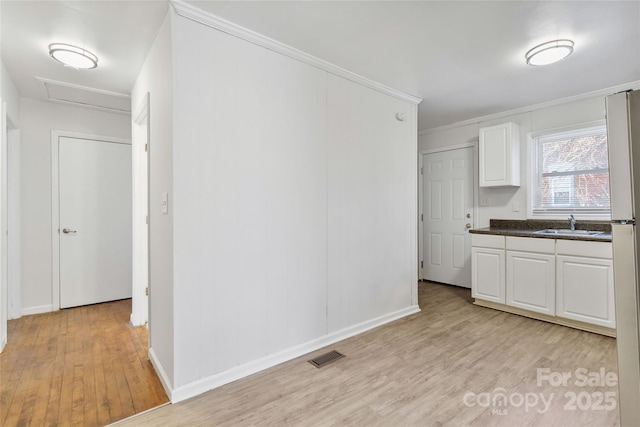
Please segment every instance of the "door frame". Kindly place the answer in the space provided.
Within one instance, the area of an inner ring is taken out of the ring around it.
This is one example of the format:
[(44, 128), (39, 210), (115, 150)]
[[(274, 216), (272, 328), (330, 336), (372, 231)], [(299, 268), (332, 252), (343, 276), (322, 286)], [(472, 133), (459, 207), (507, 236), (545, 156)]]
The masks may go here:
[[(6, 262), (6, 248), (7, 236), (4, 227), (0, 227), (0, 325), (0, 354), (4, 349), (8, 340), (8, 330), (7, 326), (8, 316), (8, 291), (6, 270), (8, 266)], [(8, 164), (6, 160), (8, 131), (7, 130), (7, 108), (6, 103), (0, 97), (0, 130), (1, 128), (0, 140), (0, 224), (6, 224), (5, 197), (6, 195), (4, 191), (5, 186), (6, 168)]]
[(21, 220), (20, 185), (21, 134), (20, 129), (13, 127), (11, 121), (7, 120), (8, 131), (7, 136), (7, 199), (8, 207), (7, 211), (8, 249), (7, 266), (8, 286), (8, 319), (16, 319), (22, 317), (22, 293)]
[(56, 311), (60, 309), (60, 261), (59, 206), (59, 138), (63, 137), (94, 140), (124, 144), (132, 144), (129, 139), (98, 135), (86, 134), (61, 130), (51, 130), (51, 192), (52, 196), (51, 203), (51, 247), (52, 269), (52, 311)]
[[(149, 226), (150, 219), (149, 192), (149, 186), (150, 118), (150, 93), (147, 92), (141, 104), (132, 116), (132, 159), (133, 163), (132, 172), (132, 198), (132, 224), (133, 228), (132, 233), (133, 276), (132, 285), (132, 310), (130, 321), (133, 326), (140, 326), (146, 324), (149, 328), (150, 320), (149, 302), (151, 297), (149, 276), (150, 270), (149, 257), (150, 249), (149, 245), (150, 241)], [(142, 132), (135, 132), (139, 126), (146, 126), (145, 138), (141, 138)], [(147, 221), (140, 223), (140, 212), (146, 212)]]
[(476, 226), (477, 222), (478, 212), (479, 189), (478, 184), (478, 140), (466, 143), (429, 149), (419, 151), (418, 180), (418, 259), (418, 276), (419, 280), (424, 280), (424, 271), (423, 267), (424, 257), (424, 202), (423, 198), (424, 184), (424, 179), (423, 168), (425, 156), (437, 153), (471, 148), (473, 155), (473, 209), (472, 228)]
[(5, 228), (5, 232), (0, 233), (0, 241), (2, 270), (0, 288), (0, 354), (8, 341), (7, 326), (7, 320), (20, 318), (22, 314), (21, 297), (21, 256), (20, 249), (21, 245), (20, 214), (20, 131), (8, 116), (6, 103), (0, 99), (1, 112), (0, 127), (2, 128), (1, 143), (0, 181), (2, 190), (0, 199), (2, 206), (2, 224)]

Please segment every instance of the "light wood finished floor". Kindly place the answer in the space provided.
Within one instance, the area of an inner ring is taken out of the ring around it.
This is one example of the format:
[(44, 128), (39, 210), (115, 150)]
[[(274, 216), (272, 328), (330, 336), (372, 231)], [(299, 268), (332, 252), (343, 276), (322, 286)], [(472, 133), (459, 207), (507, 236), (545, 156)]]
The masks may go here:
[(0, 426), (102, 426), (167, 402), (167, 397), (147, 357), (147, 330), (143, 327), (132, 328), (128, 322), (131, 311), (131, 299), (64, 310), (50, 313), (27, 316), (8, 322), (8, 343), (0, 358)]
[[(611, 392), (617, 402), (617, 387), (599, 386), (580, 386), (574, 373), (579, 367), (591, 372), (617, 371), (615, 339), (472, 305), (469, 290), (445, 285), (420, 283), (419, 296), (422, 312), (335, 344), (307, 356), (288, 362), (175, 405), (168, 405), (122, 422), (117, 426), (323, 426), (327, 425), (348, 426), (615, 426), (619, 423), (617, 410), (597, 410), (600, 393), (610, 393), (607, 406), (611, 405)], [(306, 361), (331, 349), (339, 351), (348, 356), (318, 370)], [(569, 372), (572, 376), (565, 385), (544, 382), (538, 387), (536, 377), (538, 367), (556, 373)], [(504, 406), (490, 404), (501, 393), (511, 400)], [(572, 411), (571, 393), (581, 400)], [(520, 398), (529, 399), (530, 407), (526, 409)], [(538, 407), (533, 407), (534, 393), (539, 398)], [(540, 395), (550, 404), (545, 411)]]

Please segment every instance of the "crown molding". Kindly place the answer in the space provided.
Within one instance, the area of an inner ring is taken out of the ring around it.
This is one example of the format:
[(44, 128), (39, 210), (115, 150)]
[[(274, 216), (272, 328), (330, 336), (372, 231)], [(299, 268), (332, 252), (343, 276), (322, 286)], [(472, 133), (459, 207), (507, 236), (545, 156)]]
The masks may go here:
[(478, 124), (482, 122), (498, 119), (510, 116), (534, 111), (542, 109), (600, 96), (605, 96), (624, 91), (631, 90), (636, 90), (640, 89), (640, 80), (607, 88), (559, 99), (524, 107), (470, 119), (447, 125), (440, 126), (419, 131), (418, 135), (428, 134), (452, 129), (467, 125)]
[(347, 70), (287, 45), (219, 17), (196, 7), (182, 0), (171, 0), (171, 5), (178, 15), (239, 38), (302, 62), (343, 78), (347, 79), (396, 98), (418, 105), (422, 99), (396, 90)]

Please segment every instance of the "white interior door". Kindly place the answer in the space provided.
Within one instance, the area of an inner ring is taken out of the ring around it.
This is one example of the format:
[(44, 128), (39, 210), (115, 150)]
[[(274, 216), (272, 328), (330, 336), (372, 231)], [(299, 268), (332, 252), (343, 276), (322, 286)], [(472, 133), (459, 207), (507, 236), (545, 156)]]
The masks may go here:
[(126, 144), (70, 137), (59, 137), (59, 222), (60, 244), (59, 260), (60, 288), (60, 307), (65, 308), (127, 298), (131, 298), (132, 284), (132, 192), (131, 146)]
[(428, 154), (423, 156), (423, 274), (425, 280), (446, 283), (471, 288), (471, 241), (468, 229), (472, 227), (474, 174), (473, 157), (473, 147), (464, 148)]

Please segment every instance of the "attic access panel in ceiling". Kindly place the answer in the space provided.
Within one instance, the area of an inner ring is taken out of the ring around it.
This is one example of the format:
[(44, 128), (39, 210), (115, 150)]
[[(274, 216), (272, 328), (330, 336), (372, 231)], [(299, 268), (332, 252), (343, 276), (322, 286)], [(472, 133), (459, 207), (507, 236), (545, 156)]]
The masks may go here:
[(47, 98), (52, 101), (60, 102), (84, 107), (95, 108), (125, 114), (131, 114), (131, 100), (130, 95), (113, 92), (87, 87), (47, 79), (36, 77), (43, 85), (45, 89)]

